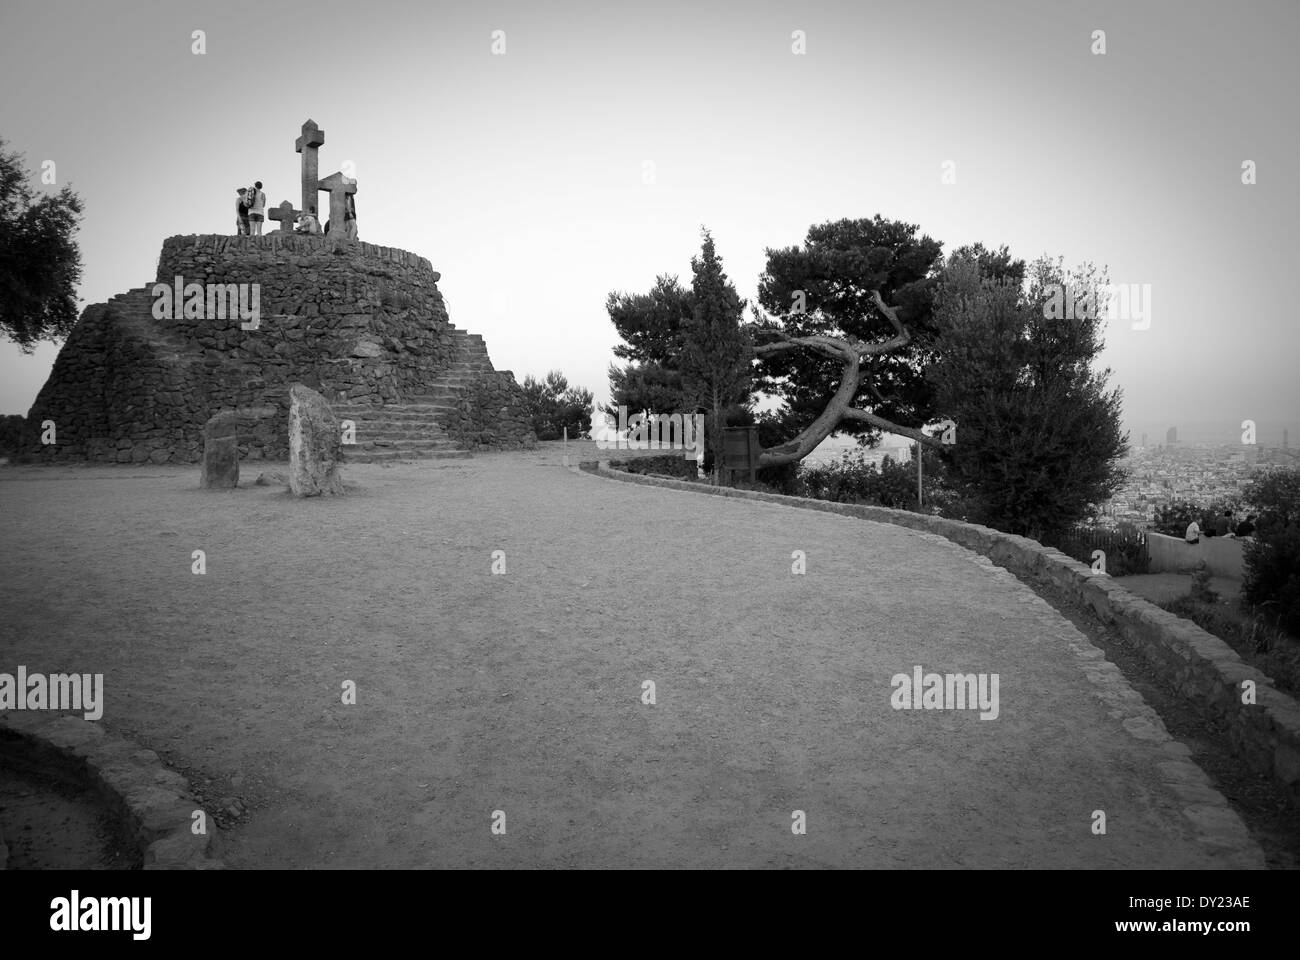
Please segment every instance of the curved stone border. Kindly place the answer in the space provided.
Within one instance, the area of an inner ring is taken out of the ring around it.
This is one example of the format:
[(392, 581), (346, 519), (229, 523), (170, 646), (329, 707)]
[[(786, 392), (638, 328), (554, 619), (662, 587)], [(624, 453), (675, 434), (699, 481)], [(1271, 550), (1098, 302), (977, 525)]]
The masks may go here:
[[(1293, 802), (1300, 802), (1300, 702), (1274, 688), (1271, 678), (1245, 663), (1226, 643), (1201, 628), (1127, 591), (1105, 574), (1094, 574), (1090, 567), (1038, 542), (978, 525), (933, 516), (879, 507), (837, 503), (629, 474), (610, 469), (608, 461), (581, 463), (582, 470), (605, 478), (696, 493), (764, 501), (898, 525), (940, 535), (1027, 579), (1052, 584), (1088, 606), (1103, 623), (1115, 627), (1195, 708), (1224, 722), (1233, 746), (1254, 771), (1271, 775)], [(1242, 684), (1247, 680), (1255, 683), (1255, 704), (1242, 704)]]
[[(127, 826), (142, 853), (144, 869), (223, 869), (225, 864), (210, 856), (212, 834), (193, 835), (191, 815), (202, 806), (190, 796), (187, 780), (164, 766), (157, 754), (80, 717), (45, 713), (6, 711), (0, 714), (0, 749), (12, 750), (16, 744), (24, 759), (32, 761), (38, 769), (66, 774), (93, 788)], [(208, 817), (208, 830), (213, 829), (212, 818)]]

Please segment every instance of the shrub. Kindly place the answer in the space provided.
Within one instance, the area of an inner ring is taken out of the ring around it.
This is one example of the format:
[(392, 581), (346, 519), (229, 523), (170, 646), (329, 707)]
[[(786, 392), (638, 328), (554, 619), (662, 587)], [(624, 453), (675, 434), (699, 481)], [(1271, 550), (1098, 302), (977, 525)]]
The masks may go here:
[(1181, 538), (1185, 536), (1188, 525), (1194, 520), (1198, 523), (1203, 537), (1211, 534), (1212, 526), (1211, 521), (1223, 515), (1224, 511), (1229, 509), (1234, 512), (1233, 525), (1240, 520), (1240, 504), (1234, 500), (1219, 499), (1203, 507), (1186, 500), (1176, 500), (1156, 509), (1155, 518), (1152, 529), (1159, 533)]
[(1259, 509), (1255, 539), (1247, 542), (1244, 551), (1245, 576), (1241, 593), (1248, 602), (1275, 617), (1284, 628), (1295, 634), (1300, 634), (1300, 467), (1273, 470), (1254, 479), (1245, 490), (1245, 498)]
[(1199, 523), (1203, 522), (1204, 509), (1186, 500), (1174, 500), (1167, 504), (1157, 507), (1152, 528), (1156, 532), (1171, 536), (1184, 537), (1188, 526), (1194, 518)]
[(593, 394), (584, 388), (570, 387), (566, 378), (559, 370), (551, 370), (541, 382), (531, 375), (526, 375), (522, 387), (532, 427), (539, 441), (561, 440), (566, 430), (571, 439), (579, 438), (591, 430)]
[(618, 469), (629, 473), (640, 474), (660, 475), (684, 479), (697, 479), (697, 460), (687, 458), (678, 453), (655, 456), (638, 457), (621, 460), (610, 460), (611, 469)]
[(1158, 604), (1165, 610), (1190, 621), (1227, 643), (1245, 660), (1275, 680), (1278, 688), (1293, 694), (1300, 689), (1300, 644), (1256, 614), (1243, 613), (1226, 604), (1199, 600), (1189, 594)]
[[(879, 468), (862, 455), (845, 451), (838, 462), (814, 465), (803, 465), (799, 474), (804, 496), (836, 502), (875, 505), (894, 509), (917, 510), (915, 467), (910, 463), (897, 462), (888, 456), (884, 458)], [(923, 477), (923, 491), (927, 505), (943, 499), (948, 491), (943, 491), (935, 477), (935, 470), (927, 469)], [(931, 464), (927, 455), (926, 466)]]
[(23, 433), (25, 425), (25, 418), (21, 415), (5, 415), (0, 418), (0, 456), (12, 457), (19, 453), (23, 445)]
[(1197, 565), (1192, 575), (1189, 596), (1194, 600), (1201, 603), (1210, 604), (1217, 603), (1220, 595), (1210, 587), (1211, 576), (1206, 562), (1202, 560)]

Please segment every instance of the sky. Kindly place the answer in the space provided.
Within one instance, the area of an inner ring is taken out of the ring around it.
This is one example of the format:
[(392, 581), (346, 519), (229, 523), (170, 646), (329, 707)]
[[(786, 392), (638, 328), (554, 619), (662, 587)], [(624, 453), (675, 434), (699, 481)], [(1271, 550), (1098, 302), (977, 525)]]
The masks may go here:
[[(1105, 266), (1113, 283), (1150, 285), (1150, 323), (1110, 320), (1103, 362), (1120, 388), (1133, 440), (1171, 425), (1257, 423), (1260, 442), (1277, 442), (1284, 425), (1300, 443), (1299, 337), (1289, 284), (1300, 204), (1297, 180), (1300, 4), (1176, 2), (733, 2), (590, 3), (248, 2), (5, 0), (0, 12), (0, 138), (24, 154), (38, 192), (70, 184), (83, 198), (81, 307), (153, 281), (162, 240), (176, 234), (233, 233), (235, 188), (260, 178), (272, 205), (299, 198), (299, 158), (292, 145), (308, 117), (325, 130), (320, 176), (353, 164), (360, 238), (416, 252), (432, 261), (454, 325), (484, 337), (495, 367), (522, 376), (557, 369), (604, 400), (616, 334), (603, 306), (610, 291), (646, 292), (663, 272), (688, 279), (706, 225), (741, 296), (754, 299), (768, 248), (801, 244), (811, 224), (877, 214), (915, 224), (949, 250), (970, 242)], [(46, 343), (30, 356), (4, 342), (0, 347), (0, 413), (27, 413), (58, 350)], [(55, 185), (39, 184), (42, 161), (55, 161)], [(1254, 161), (1256, 183), (1242, 184), (1242, 161)], [(1094, 53), (1096, 30), (1105, 31), (1105, 54)]]

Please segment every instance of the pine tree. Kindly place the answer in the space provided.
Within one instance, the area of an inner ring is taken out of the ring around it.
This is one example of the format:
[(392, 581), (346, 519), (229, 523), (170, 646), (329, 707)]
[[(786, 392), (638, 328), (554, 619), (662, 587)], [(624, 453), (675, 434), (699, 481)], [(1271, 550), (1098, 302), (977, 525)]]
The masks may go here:
[(721, 258), (717, 256), (713, 239), (706, 228), (703, 232), (702, 255), (692, 259), (692, 314), (682, 325), (680, 365), (683, 391), (687, 401), (710, 411), (710, 441), (713, 452), (714, 483), (720, 482), (722, 441), (728, 407), (749, 400), (752, 382), (752, 343), (741, 322), (745, 305), (723, 271)]

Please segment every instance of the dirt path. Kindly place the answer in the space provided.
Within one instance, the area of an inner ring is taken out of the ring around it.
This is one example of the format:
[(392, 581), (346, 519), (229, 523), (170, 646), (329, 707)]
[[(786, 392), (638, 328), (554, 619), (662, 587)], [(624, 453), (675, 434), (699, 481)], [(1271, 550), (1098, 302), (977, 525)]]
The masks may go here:
[[(564, 471), (552, 451), (346, 470), (363, 488), (350, 498), (301, 502), (267, 486), (216, 494), (198, 490), (196, 468), (5, 468), (0, 471), (0, 582), (6, 585), (0, 628), (0, 670), (105, 673), (105, 725), (152, 748), (194, 780), (208, 802), (238, 798), (249, 811), (233, 819), (220, 854), (234, 867), (582, 866), (587, 867), (1221, 867), (1158, 774), (1170, 750), (1134, 736), (1111, 714), (1079, 631), (1008, 573), (945, 541), (899, 528), (772, 505), (637, 487)], [(982, 722), (975, 711), (892, 710), (890, 677), (919, 665), (927, 672), (1000, 674), (999, 717)], [(792, 811), (806, 811), (807, 836), (791, 834)], [(806, 551), (807, 574), (791, 575), (793, 550)], [(1106, 811), (1107, 835), (1093, 836), (1091, 814)], [(206, 575), (192, 574), (192, 550), (206, 551)], [(506, 812), (506, 835), (491, 834), (493, 810)], [(347, 680), (357, 683), (357, 705), (339, 702)], [(656, 683), (656, 705), (640, 702), (645, 680)], [(491, 574), (495, 550), (505, 551), (506, 574)]]

